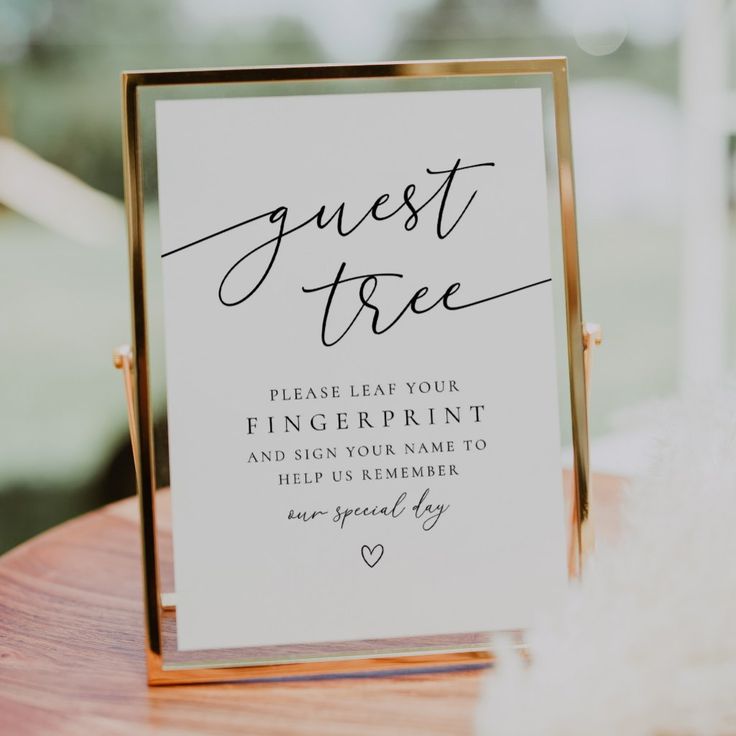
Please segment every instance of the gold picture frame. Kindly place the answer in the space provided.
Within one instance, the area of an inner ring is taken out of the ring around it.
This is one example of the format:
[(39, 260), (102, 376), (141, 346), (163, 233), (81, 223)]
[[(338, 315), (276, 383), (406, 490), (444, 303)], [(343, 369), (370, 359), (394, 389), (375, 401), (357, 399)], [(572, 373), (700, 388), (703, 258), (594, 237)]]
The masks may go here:
[(365, 64), (281, 66), (123, 72), (122, 77), (122, 100), (125, 197), (129, 247), (132, 314), (132, 349), (123, 349), (116, 354), (116, 365), (124, 370), (140, 509), (147, 660), (150, 685), (336, 676), (354, 673), (420, 671), (478, 667), (487, 664), (492, 654), (481, 647), (474, 651), (414, 653), (384, 656), (256, 664), (247, 666), (218, 664), (189, 667), (167, 667), (163, 658), (162, 631), (165, 615), (172, 615), (171, 606), (164, 604), (159, 574), (159, 554), (156, 520), (156, 490), (146, 302), (143, 206), (143, 171), (139, 93), (142, 88), (193, 85), (267, 83), (286, 82), (296, 84), (313, 81), (465, 78), (538, 75), (550, 78), (553, 99), (564, 282), (573, 453), (572, 490), (568, 505), (568, 568), (571, 576), (579, 576), (589, 537), (587, 529), (589, 478), (585, 347), (595, 337), (585, 330), (581, 309), (566, 57), (413, 61)]

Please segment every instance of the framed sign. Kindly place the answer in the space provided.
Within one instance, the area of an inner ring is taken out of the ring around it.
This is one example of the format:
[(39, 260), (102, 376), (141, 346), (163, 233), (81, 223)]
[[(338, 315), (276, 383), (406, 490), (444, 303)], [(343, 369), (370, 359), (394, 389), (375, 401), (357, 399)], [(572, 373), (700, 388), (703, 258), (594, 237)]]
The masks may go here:
[[(150, 680), (153, 684), (479, 666), (488, 660), (493, 634), (527, 630), (541, 610), (556, 604), (579, 565), (587, 505), (587, 435), (581, 318), (565, 58), (543, 58), (141, 72), (123, 74), (124, 144), (133, 312), (132, 429), (141, 507)], [(171, 483), (173, 576), (162, 571), (163, 544), (155, 513), (156, 490)], [(571, 444), (574, 464), (566, 497), (562, 453)]]

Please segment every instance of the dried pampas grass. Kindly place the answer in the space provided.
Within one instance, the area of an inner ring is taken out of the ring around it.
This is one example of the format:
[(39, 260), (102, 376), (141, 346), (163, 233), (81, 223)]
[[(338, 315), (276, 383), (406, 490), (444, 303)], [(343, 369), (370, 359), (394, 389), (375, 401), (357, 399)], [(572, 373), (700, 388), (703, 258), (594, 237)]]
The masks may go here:
[(540, 621), (528, 639), (533, 663), (527, 667), (511, 650), (500, 652), (498, 665), (489, 673), (477, 714), (477, 733), (483, 736), (720, 736), (736, 734), (736, 392), (731, 391), (660, 410), (661, 440), (657, 460), (647, 475), (634, 483), (625, 495), (623, 532), (615, 544), (599, 548), (589, 563), (582, 583), (572, 588), (562, 610)]

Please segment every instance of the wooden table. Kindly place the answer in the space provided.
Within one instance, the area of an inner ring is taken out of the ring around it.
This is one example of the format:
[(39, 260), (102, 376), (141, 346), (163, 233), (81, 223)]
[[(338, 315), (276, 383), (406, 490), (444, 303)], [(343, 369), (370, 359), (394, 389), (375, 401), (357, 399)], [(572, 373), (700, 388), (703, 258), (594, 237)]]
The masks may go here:
[[(17, 736), (28, 734), (122, 734), (126, 736), (150, 734), (230, 734), (268, 736), (286, 734), (399, 736), (472, 733), (474, 711), (483, 674), (478, 672), (270, 684), (227, 684), (147, 688), (145, 667), (136, 499), (127, 499), (56, 527), (0, 557), (0, 735)], [(622, 483), (618, 478), (596, 476), (592, 487), (598, 537), (616, 534), (616, 511)]]

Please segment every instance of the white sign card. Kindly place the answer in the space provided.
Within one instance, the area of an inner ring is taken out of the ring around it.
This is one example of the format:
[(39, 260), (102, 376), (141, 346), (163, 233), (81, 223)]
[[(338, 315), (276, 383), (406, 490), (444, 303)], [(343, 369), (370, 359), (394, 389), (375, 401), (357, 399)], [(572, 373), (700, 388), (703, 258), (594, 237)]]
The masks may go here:
[(541, 90), (526, 89), (323, 95), (157, 101), (155, 110), (163, 265), (170, 461), (179, 649), (186, 650), (365, 640), (528, 628), (539, 610), (555, 602), (567, 583), (553, 297)]

